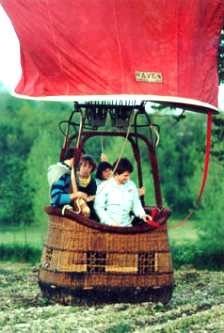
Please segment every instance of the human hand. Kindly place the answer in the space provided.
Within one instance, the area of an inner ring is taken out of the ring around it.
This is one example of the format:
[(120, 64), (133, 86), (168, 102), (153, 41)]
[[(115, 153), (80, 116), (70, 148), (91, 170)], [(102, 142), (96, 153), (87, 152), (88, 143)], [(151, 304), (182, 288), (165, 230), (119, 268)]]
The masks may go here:
[(82, 199), (87, 200), (87, 196), (88, 197), (86, 193), (80, 191), (76, 191), (78, 192), (72, 193), (71, 197), (72, 195), (72, 200), (78, 199), (78, 198)]
[(106, 154), (102, 153), (101, 152), (100, 161), (102, 162), (106, 162), (104, 161), (108, 162), (108, 158)]
[(94, 201), (95, 199), (95, 195), (90, 195), (92, 196), (88, 196), (86, 200), (88, 202)]
[(148, 221), (152, 221), (152, 217), (148, 214), (143, 217), (143, 221), (146, 223), (148, 223)]
[(145, 195), (145, 189), (146, 188), (142, 187), (138, 189), (138, 192), (140, 197)]

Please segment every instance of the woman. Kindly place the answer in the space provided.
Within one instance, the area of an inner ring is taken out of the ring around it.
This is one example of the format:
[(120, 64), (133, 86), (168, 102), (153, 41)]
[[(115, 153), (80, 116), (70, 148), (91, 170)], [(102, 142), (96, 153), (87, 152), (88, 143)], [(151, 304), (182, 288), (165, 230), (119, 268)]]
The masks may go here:
[(101, 223), (110, 225), (121, 226), (131, 226), (132, 224), (133, 217), (137, 218), (141, 221), (146, 223), (147, 221), (152, 220), (151, 216), (145, 212), (140, 200), (138, 190), (134, 182), (130, 180), (131, 173), (133, 172), (133, 167), (130, 161), (125, 158), (121, 158), (119, 161), (114, 163), (113, 169), (115, 169), (114, 175), (107, 180), (102, 183), (98, 186), (95, 201), (94, 207), (97, 214)]

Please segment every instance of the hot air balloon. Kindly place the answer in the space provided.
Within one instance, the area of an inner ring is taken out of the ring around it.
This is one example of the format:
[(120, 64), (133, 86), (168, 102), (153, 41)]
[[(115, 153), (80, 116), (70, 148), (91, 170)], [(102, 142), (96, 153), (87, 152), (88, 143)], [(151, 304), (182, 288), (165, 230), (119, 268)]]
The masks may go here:
[[(224, 24), (224, 2), (220, 0), (175, 0), (166, 2), (161, 0), (92, 0), (60, 1), (4, 0), (0, 2), (11, 20), (20, 42), (21, 52), (22, 77), (16, 88), (15, 93), (16, 97), (40, 100), (75, 101), (75, 108), (68, 119), (64, 143), (60, 155), (62, 160), (65, 152), (69, 147), (75, 147), (78, 156), (90, 138), (98, 136), (122, 137), (130, 142), (137, 165), (139, 186), (147, 175), (142, 175), (139, 140), (147, 146), (149, 165), (149, 174), (152, 169), (156, 205), (152, 207), (144, 203), (144, 208), (151, 214), (156, 213), (155, 221), (147, 226), (121, 227), (104, 225), (72, 211), (51, 207), (45, 209), (49, 217), (49, 227), (47, 240), (44, 246), (39, 275), (39, 285), (44, 295), (65, 303), (67, 298), (92, 297), (98, 299), (139, 301), (146, 300), (160, 301), (165, 303), (170, 300), (174, 284), (172, 264), (167, 234), (167, 221), (171, 211), (163, 206), (160, 185), (159, 171), (156, 156), (156, 144), (158, 137), (158, 127), (152, 123), (145, 109), (147, 102), (158, 102), (165, 106), (177, 107), (208, 114), (208, 133), (205, 171), (198, 200), (203, 191), (208, 170), (209, 151), (212, 114), (217, 112), (218, 75), (217, 70), (217, 57), (220, 32)], [(149, 138), (138, 132), (141, 126), (149, 128)], [(107, 119), (111, 120), (112, 130), (103, 129)], [(144, 117), (143, 123), (138, 121), (139, 117)]]

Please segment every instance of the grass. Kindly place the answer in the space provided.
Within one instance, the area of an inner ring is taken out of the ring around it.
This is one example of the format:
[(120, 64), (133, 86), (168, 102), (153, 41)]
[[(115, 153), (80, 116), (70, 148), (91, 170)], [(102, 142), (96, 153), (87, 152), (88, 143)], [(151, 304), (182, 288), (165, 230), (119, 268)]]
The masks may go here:
[(19, 261), (20, 262), (26, 262), (35, 263), (40, 261), (41, 254), (44, 242), (47, 235), (47, 225), (37, 226), (36, 224), (31, 226), (0, 226), (0, 256), (1, 260), (9, 260), (13, 262)]
[(5, 245), (15, 245), (28, 246), (37, 248), (41, 249), (45, 240), (47, 233), (47, 225), (37, 225), (25, 226), (21, 225), (19, 226), (0, 226), (0, 246)]
[(122, 303), (102, 305), (97, 304), (90, 306), (85, 305), (79, 306), (62, 306), (42, 297), (37, 282), (38, 268), (28, 264), (0, 262), (0, 333), (7, 333), (33, 333), (59, 333), (63, 332), (70, 333), (172, 333), (203, 333), (207, 332), (218, 333), (224, 332), (224, 273), (220, 272), (203, 270), (199, 271), (189, 267), (175, 272), (175, 278), (176, 286), (170, 304), (164, 305), (147, 302), (136, 304)]
[(198, 239), (198, 235), (196, 227), (197, 220), (190, 220), (183, 224), (180, 223), (182, 222), (181, 217), (179, 220), (175, 220), (171, 218), (169, 223), (168, 224), (168, 231), (169, 237), (171, 244), (175, 242), (175, 243), (179, 245), (180, 244), (186, 243), (190, 241), (192, 243), (197, 241)]

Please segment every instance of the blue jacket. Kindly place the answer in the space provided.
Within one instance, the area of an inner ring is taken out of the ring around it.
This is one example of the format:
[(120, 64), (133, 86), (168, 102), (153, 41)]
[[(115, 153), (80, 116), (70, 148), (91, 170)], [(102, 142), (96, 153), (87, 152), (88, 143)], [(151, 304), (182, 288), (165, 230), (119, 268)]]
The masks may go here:
[(66, 173), (58, 179), (58, 181), (53, 184), (50, 191), (51, 201), (51, 205), (55, 207), (62, 207), (67, 204), (70, 204), (72, 200), (71, 200), (69, 192), (70, 187), (71, 183), (71, 177), (70, 175)]

